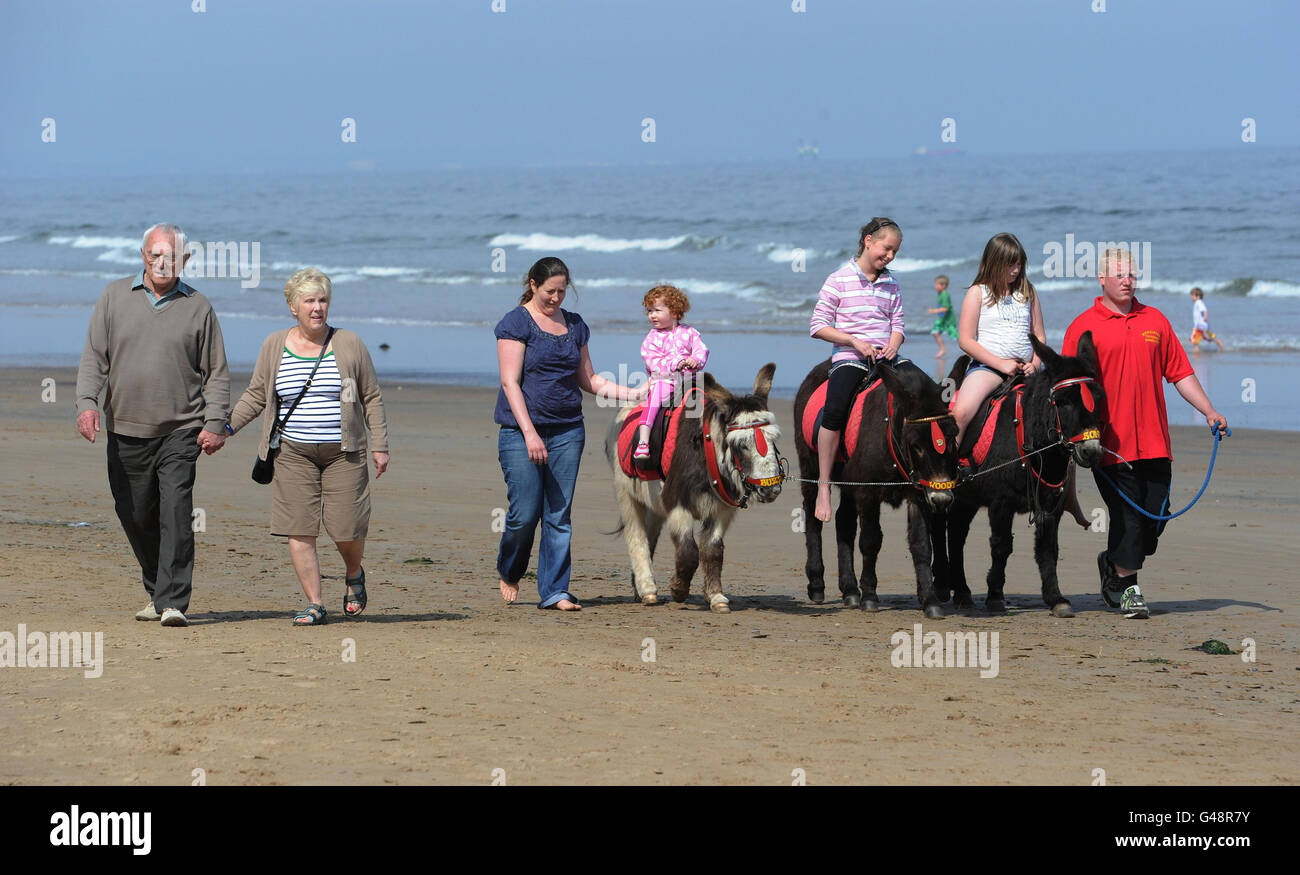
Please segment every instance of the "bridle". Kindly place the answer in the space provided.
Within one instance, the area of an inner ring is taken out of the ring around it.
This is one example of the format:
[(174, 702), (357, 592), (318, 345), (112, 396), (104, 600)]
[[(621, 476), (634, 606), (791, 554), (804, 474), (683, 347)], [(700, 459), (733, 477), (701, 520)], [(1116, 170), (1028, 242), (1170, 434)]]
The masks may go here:
[(1079, 386), (1081, 398), (1084, 408), (1089, 412), (1093, 412), (1096, 403), (1088, 384), (1096, 385), (1096, 381), (1093, 377), (1084, 376), (1059, 381), (1052, 385), (1049, 394), (1049, 400), (1053, 408), (1056, 420), (1056, 432), (1061, 442), (1067, 445), (1100, 438), (1100, 430), (1096, 428), (1089, 428), (1069, 438), (1065, 438), (1061, 433), (1059, 411), (1056, 404), (1056, 395), (1061, 389), (1075, 385)]
[[(1086, 429), (1071, 437), (1065, 437), (1062, 432), (1057, 397), (1058, 392), (1070, 386), (1078, 385), (1085, 410), (1094, 411), (1096, 403), (1088, 384), (1096, 385), (1096, 379), (1085, 376), (1062, 380), (1054, 383), (1049, 391), (1049, 398), (1055, 421), (1055, 427), (1049, 430), (1049, 436), (1055, 433), (1055, 439), (1050, 439), (1044, 450), (1058, 445), (1072, 452), (1073, 445), (1089, 440), (1100, 439), (1100, 430), (1094, 427)], [(1017, 448), (1023, 466), (1027, 468), (1038, 482), (1049, 489), (1060, 489), (1066, 476), (1054, 483), (1047, 481), (1028, 461), (1026, 452), (1028, 448), (1024, 434), (1023, 396), (1026, 386), (1022, 384), (1015, 389), (1016, 402), (1015, 413)]]
[[(893, 418), (893, 396), (891, 392), (888, 396), (885, 421), (889, 438), (889, 449), (896, 469), (901, 473), (905, 472), (908, 482), (917, 489), (950, 490), (955, 486), (955, 480), (935, 481), (928, 480), (916, 476), (914, 465), (904, 466), (901, 461), (894, 428), (888, 424)], [(943, 454), (947, 442), (939, 423), (944, 420), (954, 418), (950, 412), (912, 419), (905, 417), (901, 419), (900, 433), (909, 425), (930, 423), (931, 441), (937, 453)], [(911, 459), (910, 449), (902, 451), (910, 463)]]
[[(725, 455), (727, 451), (725, 447), (720, 450), (716, 447), (711, 432), (707, 396), (700, 392), (703, 402), (702, 406), (701, 427), (704, 444), (704, 453), (711, 485), (721, 501), (732, 507), (745, 508), (755, 489), (779, 485), (787, 478), (788, 462), (778, 455), (778, 475), (766, 478), (756, 478), (746, 475), (734, 452), (731, 457), (742, 484), (742, 493), (734, 498), (721, 471), (718, 459), (720, 454)], [(761, 428), (774, 423), (770, 417), (741, 425), (733, 420), (724, 426), (726, 434), (753, 430), (755, 450), (762, 457), (767, 456), (767, 440)], [(699, 392), (698, 387), (693, 387), (691, 392)]]

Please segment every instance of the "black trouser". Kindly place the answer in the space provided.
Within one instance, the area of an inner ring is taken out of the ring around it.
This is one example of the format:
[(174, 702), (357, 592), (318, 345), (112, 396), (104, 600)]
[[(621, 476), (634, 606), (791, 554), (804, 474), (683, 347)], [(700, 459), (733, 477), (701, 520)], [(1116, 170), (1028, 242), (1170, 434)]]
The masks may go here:
[(194, 535), (192, 527), (192, 491), (200, 448), (196, 441), (201, 428), (181, 429), (161, 437), (139, 438), (109, 433), (107, 453), (109, 482), (115, 502), (115, 509), (141, 569), (143, 584), (158, 613), (173, 607), (185, 613), (190, 603), (194, 557)]
[(1158, 539), (1167, 521), (1154, 521), (1140, 514), (1126, 503), (1102, 477), (1102, 471), (1129, 498), (1152, 514), (1167, 515), (1167, 505), (1172, 476), (1170, 458), (1141, 460), (1132, 463), (1131, 471), (1123, 463), (1094, 469), (1094, 478), (1109, 513), (1108, 544), (1108, 558), (1117, 566), (1136, 571), (1142, 567), (1145, 557), (1156, 552)]
[[(865, 362), (847, 362), (837, 363), (832, 369), (829, 376), (825, 403), (820, 428), (832, 431), (842, 431), (846, 424), (852, 402), (856, 394), (857, 387), (864, 381), (873, 381), (876, 375), (876, 360), (870, 360)], [(896, 356), (893, 360), (885, 362), (896, 369), (916, 367), (907, 359)]]

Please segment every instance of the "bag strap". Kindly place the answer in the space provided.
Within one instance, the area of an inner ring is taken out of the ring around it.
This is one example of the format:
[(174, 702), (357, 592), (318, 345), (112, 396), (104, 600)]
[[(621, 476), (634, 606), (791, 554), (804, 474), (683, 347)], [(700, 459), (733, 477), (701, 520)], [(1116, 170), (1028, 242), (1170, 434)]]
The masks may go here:
[(336, 329), (334, 327), (330, 327), (316, 362), (303, 387), (286, 414), (275, 423), (271, 433), (268, 446), (278, 447), (279, 436), (283, 432), (285, 424), (307, 392), (325, 355)]

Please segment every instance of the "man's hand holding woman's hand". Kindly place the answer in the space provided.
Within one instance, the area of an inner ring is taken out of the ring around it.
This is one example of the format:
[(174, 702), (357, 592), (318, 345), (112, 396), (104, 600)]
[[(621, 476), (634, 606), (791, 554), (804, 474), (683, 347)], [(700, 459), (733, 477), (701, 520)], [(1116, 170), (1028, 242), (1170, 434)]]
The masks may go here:
[(226, 439), (225, 435), (212, 432), (205, 429), (198, 434), (197, 442), (205, 454), (211, 455), (221, 449), (224, 444)]

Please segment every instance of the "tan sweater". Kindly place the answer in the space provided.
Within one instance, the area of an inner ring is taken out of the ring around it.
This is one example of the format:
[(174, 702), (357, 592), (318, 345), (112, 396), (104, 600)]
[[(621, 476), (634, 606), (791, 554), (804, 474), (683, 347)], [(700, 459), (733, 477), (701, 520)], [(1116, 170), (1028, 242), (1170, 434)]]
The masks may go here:
[(151, 306), (152, 293), (145, 289), (133, 289), (134, 276), (111, 282), (99, 298), (89, 324), (77, 379), (77, 413), (97, 409), (103, 392), (103, 429), (130, 437), (159, 437), (181, 429), (202, 426), (213, 433), (221, 433), (229, 409), (230, 395), (228, 370), (221, 330), (210, 302), (199, 292), (178, 297), (159, 310)]
[[(372, 360), (364, 344), (356, 334), (345, 329), (338, 329), (330, 342), (343, 383), (340, 401), (341, 415), (342, 451), (367, 451), (367, 425), (374, 445), (370, 449), (376, 452), (388, 452), (388, 435), (381, 393)], [(263, 427), (259, 453), (264, 459), (269, 448), (270, 433), (277, 417), (288, 411), (287, 405), (282, 412), (274, 389), (289, 328), (269, 335), (261, 347), (249, 387), (235, 405), (230, 420), (231, 428), (237, 432), (259, 415), (263, 414)]]

